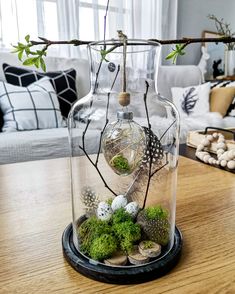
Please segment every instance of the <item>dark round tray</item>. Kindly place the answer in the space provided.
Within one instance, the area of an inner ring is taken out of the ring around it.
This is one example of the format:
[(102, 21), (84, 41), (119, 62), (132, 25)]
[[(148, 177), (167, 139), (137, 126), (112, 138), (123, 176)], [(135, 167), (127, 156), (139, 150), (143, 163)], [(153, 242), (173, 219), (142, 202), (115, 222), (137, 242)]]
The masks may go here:
[(177, 263), (180, 257), (182, 248), (182, 235), (179, 229), (175, 226), (174, 244), (171, 250), (164, 256), (160, 259), (155, 261), (154, 260), (148, 263), (143, 265), (133, 266), (112, 266), (106, 265), (102, 263), (96, 262), (86, 257), (77, 251), (74, 245), (73, 241), (72, 224), (69, 224), (66, 228), (62, 236), (62, 244), (64, 256), (70, 265), (77, 271), (85, 276), (102, 282), (118, 284), (136, 284), (144, 282), (155, 279), (164, 275), (172, 269)]

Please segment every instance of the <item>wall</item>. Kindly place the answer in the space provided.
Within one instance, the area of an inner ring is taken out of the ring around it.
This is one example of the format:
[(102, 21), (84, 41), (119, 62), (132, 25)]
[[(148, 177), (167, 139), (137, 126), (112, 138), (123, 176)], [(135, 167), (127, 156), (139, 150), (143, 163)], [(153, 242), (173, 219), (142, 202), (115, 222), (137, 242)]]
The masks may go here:
[[(177, 33), (179, 38), (186, 37), (201, 37), (202, 33), (204, 30), (217, 32), (213, 21), (209, 20), (207, 17), (208, 14), (213, 14), (219, 18), (224, 18), (225, 21), (231, 24), (231, 27), (235, 30), (235, 0), (178, 0), (178, 24)], [(198, 64), (201, 56), (200, 44), (189, 45), (186, 49), (186, 55), (178, 58), (177, 64)]]

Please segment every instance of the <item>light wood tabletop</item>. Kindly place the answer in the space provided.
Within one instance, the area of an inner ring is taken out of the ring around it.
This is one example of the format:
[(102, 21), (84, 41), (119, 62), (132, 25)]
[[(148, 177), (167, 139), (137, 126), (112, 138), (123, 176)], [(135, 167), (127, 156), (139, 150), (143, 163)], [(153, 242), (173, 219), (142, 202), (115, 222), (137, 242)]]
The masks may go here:
[(71, 211), (69, 169), (68, 159), (58, 159), (12, 164), (0, 166), (0, 293), (86, 293), (186, 293), (235, 293), (235, 178), (234, 174), (185, 158), (181, 157), (179, 167), (176, 222), (183, 234), (184, 242), (182, 256), (179, 263), (168, 275), (147, 283), (132, 285), (114, 285), (93, 281), (81, 275), (69, 266), (63, 257), (61, 242), (61, 236), (65, 227), (71, 222)]

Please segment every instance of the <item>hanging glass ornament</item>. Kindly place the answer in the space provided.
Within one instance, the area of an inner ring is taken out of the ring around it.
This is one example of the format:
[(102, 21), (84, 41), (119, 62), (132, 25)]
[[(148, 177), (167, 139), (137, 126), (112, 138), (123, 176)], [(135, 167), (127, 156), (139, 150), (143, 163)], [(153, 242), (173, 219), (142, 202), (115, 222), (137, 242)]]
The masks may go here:
[(143, 159), (146, 147), (146, 140), (145, 133), (142, 127), (133, 120), (133, 113), (126, 111), (117, 111), (117, 120), (109, 124), (106, 128), (102, 137), (102, 150), (105, 158), (108, 164), (113, 170), (113, 171), (119, 175), (126, 176), (138, 169)]

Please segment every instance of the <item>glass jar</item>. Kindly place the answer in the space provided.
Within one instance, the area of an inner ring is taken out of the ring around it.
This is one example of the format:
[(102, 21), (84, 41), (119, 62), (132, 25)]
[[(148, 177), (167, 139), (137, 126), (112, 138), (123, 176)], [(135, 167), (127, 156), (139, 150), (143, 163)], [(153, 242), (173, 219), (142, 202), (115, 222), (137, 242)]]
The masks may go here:
[(69, 115), (69, 133), (71, 149), (71, 173), (72, 195), (73, 225), (73, 242), (78, 252), (92, 264), (101, 264), (107, 267), (113, 266), (122, 267), (134, 267), (154, 262), (164, 257), (171, 249), (174, 243), (177, 175), (179, 123), (179, 118), (175, 107), (170, 101), (155, 93), (155, 84), (161, 47), (158, 43), (144, 40), (128, 40), (126, 46), (119, 40), (108, 40), (89, 44), (89, 48), (91, 72), (91, 89), (89, 94), (75, 103)]

